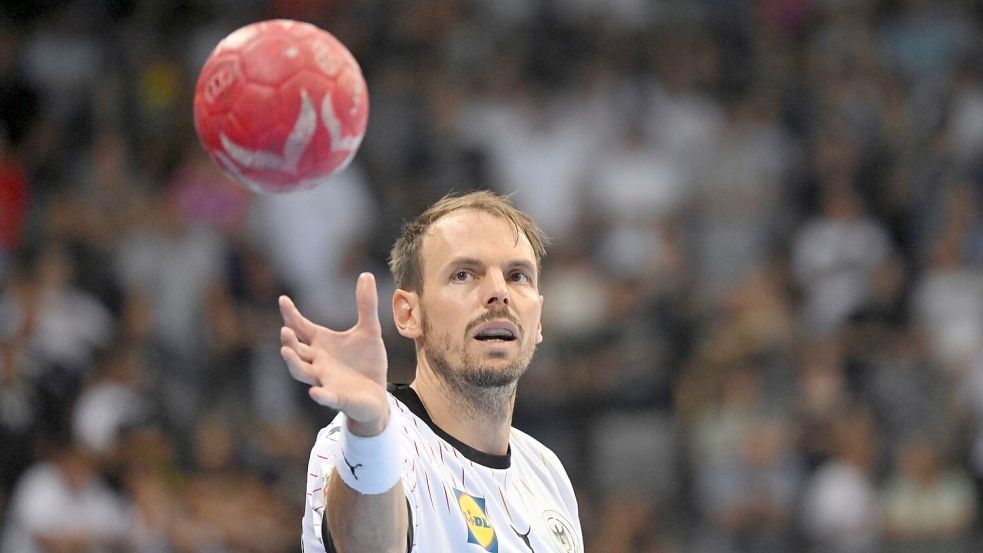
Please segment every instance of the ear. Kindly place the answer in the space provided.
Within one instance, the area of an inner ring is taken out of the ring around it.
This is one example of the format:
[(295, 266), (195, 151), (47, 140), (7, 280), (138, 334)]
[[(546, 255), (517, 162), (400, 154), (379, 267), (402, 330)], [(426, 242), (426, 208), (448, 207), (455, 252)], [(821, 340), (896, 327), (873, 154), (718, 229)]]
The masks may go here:
[(417, 293), (401, 289), (397, 289), (393, 295), (392, 306), (394, 322), (399, 333), (406, 338), (415, 339), (419, 337), (422, 333), (422, 321), (419, 297)]
[(537, 333), (536, 344), (540, 344), (543, 340), (542, 327), (542, 309), (544, 298), (541, 294), (539, 297), (540, 309), (540, 318), (537, 324)]

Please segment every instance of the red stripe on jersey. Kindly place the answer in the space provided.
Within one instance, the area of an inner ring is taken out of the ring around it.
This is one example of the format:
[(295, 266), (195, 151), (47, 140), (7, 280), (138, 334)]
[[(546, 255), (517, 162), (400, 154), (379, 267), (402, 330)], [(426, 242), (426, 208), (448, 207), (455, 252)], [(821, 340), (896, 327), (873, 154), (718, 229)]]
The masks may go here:
[(324, 460), (328, 460), (328, 457), (318, 454), (316, 456), (321, 459)]
[(448, 498), (447, 490), (446, 486), (443, 486), (444, 493), (445, 497), (445, 502), (449, 513), (450, 513), (449, 496)]
[(309, 473), (309, 476), (314, 477), (318, 477), (318, 475), (314, 473)]
[(434, 501), (432, 497), (431, 489), (428, 475), (426, 471), (424, 471), (426, 485), (427, 485), (428, 496), (429, 496), (433, 510), (436, 511), (436, 509)]

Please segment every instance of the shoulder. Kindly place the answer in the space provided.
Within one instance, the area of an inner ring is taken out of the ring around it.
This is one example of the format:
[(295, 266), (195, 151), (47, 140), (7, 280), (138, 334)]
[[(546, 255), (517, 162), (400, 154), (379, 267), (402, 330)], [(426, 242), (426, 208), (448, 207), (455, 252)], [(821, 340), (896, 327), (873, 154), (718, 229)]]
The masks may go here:
[(513, 427), (510, 433), (510, 446), (512, 449), (512, 455), (521, 457), (528, 460), (537, 461), (550, 468), (561, 471), (564, 475), (566, 474), (561, 461), (557, 455), (549, 448), (537, 439), (522, 431)]
[(548, 447), (528, 434), (513, 427), (510, 436), (513, 464), (519, 478), (545, 493), (535, 494), (541, 502), (544, 498), (549, 498), (544, 505), (542, 513), (545, 520), (549, 519), (550, 526), (560, 525), (576, 535), (583, 544), (582, 532), (580, 524), (578, 503), (572, 483), (559, 457)]
[(521, 471), (529, 471), (537, 475), (540, 480), (549, 481), (566, 502), (572, 505), (576, 504), (572, 483), (559, 457), (548, 447), (535, 438), (524, 432), (513, 427), (510, 436), (511, 453), (513, 464)]

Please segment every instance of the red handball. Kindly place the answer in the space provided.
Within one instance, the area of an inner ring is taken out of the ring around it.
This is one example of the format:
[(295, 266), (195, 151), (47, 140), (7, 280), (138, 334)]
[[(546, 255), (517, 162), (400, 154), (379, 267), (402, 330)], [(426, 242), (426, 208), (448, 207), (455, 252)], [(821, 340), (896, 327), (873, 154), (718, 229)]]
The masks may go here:
[(194, 119), (196, 131), (205, 150), (224, 173), (256, 193), (282, 193), (312, 188), (323, 183), (352, 160), (364, 136), (368, 117), (368, 91), (360, 67), (347, 48), (329, 33), (311, 24), (289, 20), (269, 20), (251, 24), (234, 31), (219, 43), (206, 61), (198, 79), (194, 100)]

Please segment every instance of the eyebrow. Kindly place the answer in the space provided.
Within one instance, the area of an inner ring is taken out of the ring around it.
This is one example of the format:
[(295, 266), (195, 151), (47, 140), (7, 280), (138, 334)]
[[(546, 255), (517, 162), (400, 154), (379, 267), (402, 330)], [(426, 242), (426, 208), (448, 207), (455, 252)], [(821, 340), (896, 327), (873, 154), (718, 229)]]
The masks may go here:
[(536, 270), (535, 265), (527, 261), (523, 260), (513, 260), (510, 264), (512, 267), (524, 270), (528, 272), (532, 275), (536, 275)]
[[(449, 268), (455, 266), (482, 266), (485, 264), (476, 258), (468, 257), (455, 257), (445, 265)], [(529, 272), (535, 275), (535, 265), (527, 260), (521, 259), (514, 259), (508, 262), (508, 266), (524, 270)]]

